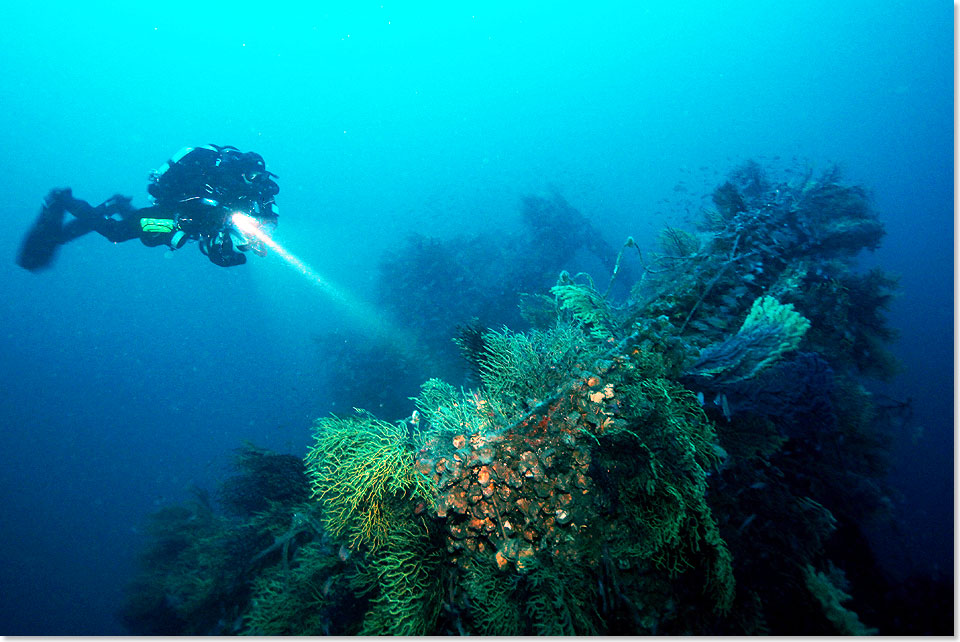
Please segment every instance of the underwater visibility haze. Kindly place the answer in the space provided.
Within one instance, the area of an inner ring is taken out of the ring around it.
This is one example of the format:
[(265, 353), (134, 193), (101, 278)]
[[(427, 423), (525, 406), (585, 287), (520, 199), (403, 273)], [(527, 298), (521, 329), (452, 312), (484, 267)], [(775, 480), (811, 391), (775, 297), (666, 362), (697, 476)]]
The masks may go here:
[[(810, 2), (296, 3), (49, 3), (44, 13), (22, 3), (5, 9), (0, 65), (3, 214), (0, 414), (0, 634), (952, 634), (954, 630), (952, 13), (942, 2)], [(58, 247), (50, 267), (29, 272), (14, 262), (49, 190), (67, 187), (94, 206), (120, 194), (147, 208), (149, 176), (183, 148), (212, 144), (260, 154), (279, 187), (277, 226), (243, 265), (217, 266), (190, 240), (177, 250), (88, 234)]]

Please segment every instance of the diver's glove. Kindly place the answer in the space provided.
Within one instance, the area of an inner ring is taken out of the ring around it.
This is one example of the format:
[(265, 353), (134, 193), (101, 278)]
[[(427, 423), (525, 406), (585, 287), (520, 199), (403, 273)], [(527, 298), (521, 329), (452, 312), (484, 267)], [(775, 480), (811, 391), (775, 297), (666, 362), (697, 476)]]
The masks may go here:
[(248, 258), (243, 254), (235, 251), (233, 245), (230, 233), (226, 231), (221, 231), (214, 237), (207, 237), (206, 243), (201, 245), (201, 250), (205, 249), (205, 253), (212, 262), (223, 267), (229, 267), (244, 264)]

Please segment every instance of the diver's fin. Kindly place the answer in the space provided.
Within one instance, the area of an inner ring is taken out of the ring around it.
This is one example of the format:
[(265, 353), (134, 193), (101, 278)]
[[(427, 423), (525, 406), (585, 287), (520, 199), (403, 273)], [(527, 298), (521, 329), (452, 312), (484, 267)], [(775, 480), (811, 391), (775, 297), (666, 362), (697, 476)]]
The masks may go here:
[(62, 196), (70, 194), (69, 188), (62, 190), (51, 190), (44, 202), (39, 215), (25, 237), (19, 249), (16, 261), (19, 266), (31, 271), (38, 271), (47, 267), (53, 262), (60, 240), (65, 210), (62, 200)]

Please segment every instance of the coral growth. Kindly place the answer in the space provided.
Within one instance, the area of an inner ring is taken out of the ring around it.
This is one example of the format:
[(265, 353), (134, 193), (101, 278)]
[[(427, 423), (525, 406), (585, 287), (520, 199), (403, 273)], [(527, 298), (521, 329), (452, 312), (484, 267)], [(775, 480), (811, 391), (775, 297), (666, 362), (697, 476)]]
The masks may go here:
[[(732, 603), (734, 587), (730, 558), (705, 500), (707, 471), (718, 462), (711, 448), (712, 430), (693, 394), (662, 377), (663, 359), (641, 353), (631, 335), (612, 345), (600, 341), (583, 325), (564, 321), (551, 330), (524, 334), (490, 331), (483, 334), (479, 359), (484, 388), (466, 394), (434, 379), (424, 384), (412, 424), (425, 441), (415, 457), (417, 470), (433, 489), (410, 500), (420, 502), (412, 512), (429, 517), (428, 529), (443, 536), (447, 572), (474, 578), (461, 589), (479, 591), (493, 580), (479, 580), (494, 569), (520, 590), (517, 595), (536, 632), (592, 633), (603, 629), (602, 620), (582, 600), (594, 590), (570, 592), (570, 587), (598, 573), (610, 556), (626, 567), (669, 578), (692, 569), (702, 569), (704, 593), (718, 614), (728, 611)], [(327, 438), (317, 444), (316, 455), (339, 463), (322, 468), (317, 496), (328, 497), (327, 487), (343, 488), (356, 506), (372, 506), (381, 501), (358, 484), (342, 485), (355, 478), (353, 463), (343, 464), (338, 440)], [(334, 429), (356, 431), (356, 423), (386, 427), (362, 416), (347, 428), (339, 422)], [(335, 491), (329, 514), (343, 516), (339, 491)], [(632, 600), (605, 594), (604, 598), (626, 610)], [(500, 620), (478, 633), (505, 632)], [(488, 620), (470, 613), (474, 627)], [(633, 589), (623, 580), (622, 596)], [(369, 457), (368, 467), (383, 459)], [(396, 621), (403, 609), (385, 620)]]
[(830, 575), (818, 571), (808, 564), (804, 569), (804, 578), (808, 589), (821, 605), (825, 616), (835, 628), (837, 633), (841, 635), (874, 635), (878, 633), (877, 629), (864, 626), (856, 613), (842, 606), (843, 602), (848, 601), (851, 597), (841, 587), (847, 584), (843, 571), (831, 565), (830, 570)]
[(720, 343), (709, 346), (702, 351), (698, 360), (692, 365), (687, 374), (695, 378), (709, 378), (712, 382), (731, 384), (755, 377), (765, 368), (776, 362), (783, 355), (797, 348), (803, 336), (810, 326), (810, 322), (794, 310), (792, 305), (783, 305), (773, 297), (763, 296), (755, 300), (747, 316), (736, 335)]
[(354, 547), (365, 544), (375, 549), (387, 541), (398, 526), (395, 518), (396, 504), (413, 496), (429, 496), (431, 489), (412, 464), (405, 426), (381, 421), (368, 415), (345, 418), (334, 417), (317, 420), (314, 429), (315, 443), (306, 459), (313, 497), (323, 502), (322, 522), (334, 537), (344, 537)]
[[(882, 515), (889, 502), (884, 484), (891, 428), (860, 377), (888, 375), (896, 365), (884, 346), (894, 335), (883, 317), (896, 283), (882, 272), (855, 273), (856, 254), (876, 247), (884, 233), (863, 189), (844, 184), (835, 170), (775, 181), (757, 163), (747, 163), (717, 188), (696, 232), (667, 228), (658, 238), (663, 253), (644, 255), (631, 237), (616, 256), (584, 217), (558, 196), (525, 198), (521, 217), (537, 238), (447, 244), (417, 236), (383, 260), (396, 279), (382, 281), (380, 296), (431, 348), (419, 358), (377, 343), (366, 356), (336, 360), (351, 394), (367, 391), (375, 407), (399, 408), (412, 379), (395, 371), (431, 371), (396, 422), (362, 411), (315, 421), (313, 445), (303, 463), (250, 448), (238, 460), (243, 472), (220, 492), (229, 519), (202, 502), (158, 515), (148, 562), (126, 612), (135, 632), (302, 634), (815, 634), (872, 632), (845, 603), (864, 589), (846, 581), (864, 562), (832, 542)], [(557, 273), (580, 249), (596, 256), (614, 274), (603, 293), (587, 275), (563, 272), (548, 296), (543, 272)], [(491, 274), (490, 264), (532, 292), (517, 301)], [(458, 346), (469, 374), (445, 359)], [(611, 296), (637, 270), (625, 299)], [(170, 618), (164, 629), (148, 613)]]

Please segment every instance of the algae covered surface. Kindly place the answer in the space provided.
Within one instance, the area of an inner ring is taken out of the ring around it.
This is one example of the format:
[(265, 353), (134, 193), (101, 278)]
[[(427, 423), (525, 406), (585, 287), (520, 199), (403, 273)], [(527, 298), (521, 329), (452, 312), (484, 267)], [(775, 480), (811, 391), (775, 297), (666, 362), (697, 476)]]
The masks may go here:
[[(868, 582), (876, 562), (854, 552), (866, 525), (889, 518), (889, 491), (884, 484), (894, 420), (869, 390), (870, 381), (891, 376), (898, 366), (886, 347), (895, 335), (884, 319), (897, 280), (880, 270), (858, 271), (856, 255), (879, 246), (885, 231), (862, 187), (846, 183), (838, 171), (794, 173), (788, 181), (751, 162), (736, 169), (716, 188), (693, 229), (665, 228), (651, 251), (631, 237), (618, 249), (596, 242), (585, 218), (558, 195), (523, 200), (526, 233), (453, 245), (419, 237), (383, 259), (383, 304), (407, 316), (425, 349), (422, 358), (377, 342), (338, 355), (339, 382), (358, 407), (364, 394), (388, 395), (387, 416), (362, 410), (317, 418), (312, 427), (314, 443), (303, 459), (243, 446), (235, 470), (217, 495), (156, 513), (142, 572), (129, 589), (123, 620), (135, 633), (587, 635), (606, 634), (839, 634), (885, 632), (884, 605)], [(562, 270), (564, 257), (578, 251), (595, 255), (605, 274), (570, 274)], [(419, 391), (409, 399), (395, 392), (419, 375)], [(436, 271), (462, 276), (454, 288), (436, 277)], [(547, 273), (555, 284), (537, 289)], [(434, 322), (415, 324), (415, 314)]]

